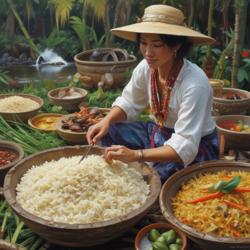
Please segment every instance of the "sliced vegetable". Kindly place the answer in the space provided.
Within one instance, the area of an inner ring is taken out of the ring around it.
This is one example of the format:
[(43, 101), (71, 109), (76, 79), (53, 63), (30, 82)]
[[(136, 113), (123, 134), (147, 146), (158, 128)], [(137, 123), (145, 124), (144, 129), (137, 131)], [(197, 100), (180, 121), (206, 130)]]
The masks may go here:
[(223, 200), (223, 203), (231, 207), (241, 210), (245, 212), (250, 213), (250, 208), (245, 206), (245, 205), (240, 204), (227, 200)]
[(220, 192), (217, 192), (201, 197), (198, 198), (187, 202), (189, 204), (193, 204), (206, 201), (209, 200), (222, 197), (224, 194)]
[(236, 187), (234, 191), (241, 193), (244, 192), (250, 192), (250, 188), (244, 187), (238, 187), (237, 189)]

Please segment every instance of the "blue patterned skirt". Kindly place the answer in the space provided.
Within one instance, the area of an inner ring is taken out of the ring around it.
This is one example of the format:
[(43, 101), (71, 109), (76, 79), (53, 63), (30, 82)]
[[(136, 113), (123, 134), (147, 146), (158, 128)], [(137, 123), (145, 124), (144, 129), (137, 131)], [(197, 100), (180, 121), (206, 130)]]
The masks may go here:
[[(110, 127), (109, 132), (106, 136), (102, 138), (101, 143), (102, 146), (123, 145), (131, 149), (146, 149), (154, 147), (158, 147), (163, 146), (164, 142), (170, 138), (174, 130), (169, 128), (160, 129), (156, 129), (157, 125), (153, 122), (143, 122), (138, 121), (134, 122), (113, 123)], [(199, 162), (211, 160), (215, 160), (219, 158), (219, 146), (218, 138), (216, 130), (209, 135), (202, 137), (200, 143), (199, 149), (197, 154), (194, 160), (190, 165)], [(155, 162), (153, 166), (158, 172), (161, 178), (162, 183), (163, 182), (174, 173), (184, 167), (183, 164), (172, 162), (163, 162), (159, 163)]]

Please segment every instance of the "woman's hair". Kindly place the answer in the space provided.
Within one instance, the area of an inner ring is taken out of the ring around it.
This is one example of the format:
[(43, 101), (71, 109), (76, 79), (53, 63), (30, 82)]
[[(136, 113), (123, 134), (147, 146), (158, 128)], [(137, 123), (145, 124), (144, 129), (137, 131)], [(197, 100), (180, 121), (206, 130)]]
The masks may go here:
[[(169, 47), (172, 48), (178, 45), (179, 44), (181, 44), (181, 46), (178, 50), (176, 54), (176, 56), (179, 60), (180, 59), (188, 56), (193, 46), (192, 42), (189, 41), (187, 37), (183, 36), (164, 35), (161, 34), (160, 37), (163, 42)], [(140, 42), (140, 33), (137, 33), (137, 48), (139, 48)]]

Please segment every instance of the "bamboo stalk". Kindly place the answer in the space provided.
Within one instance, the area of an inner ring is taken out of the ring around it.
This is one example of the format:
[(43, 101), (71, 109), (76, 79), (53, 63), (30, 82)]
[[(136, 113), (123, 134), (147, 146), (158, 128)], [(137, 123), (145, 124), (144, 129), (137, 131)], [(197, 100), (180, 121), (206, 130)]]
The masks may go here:
[(18, 13), (15, 8), (14, 4), (13, 4), (12, 0), (7, 0), (7, 2), (9, 5), (9, 6), (15, 17), (18, 22), (19, 26), (31, 48), (35, 51), (36, 55), (39, 55), (40, 53), (40, 52), (37, 47), (34, 43), (28, 32), (25, 27)]

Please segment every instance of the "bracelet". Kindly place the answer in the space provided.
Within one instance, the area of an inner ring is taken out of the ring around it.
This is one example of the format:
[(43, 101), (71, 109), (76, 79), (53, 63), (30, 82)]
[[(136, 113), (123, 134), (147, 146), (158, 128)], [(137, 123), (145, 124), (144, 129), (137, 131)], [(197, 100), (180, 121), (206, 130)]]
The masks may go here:
[(138, 150), (138, 153), (139, 157), (138, 162), (143, 163), (144, 162), (144, 158), (143, 149), (139, 149), (141, 150)]

